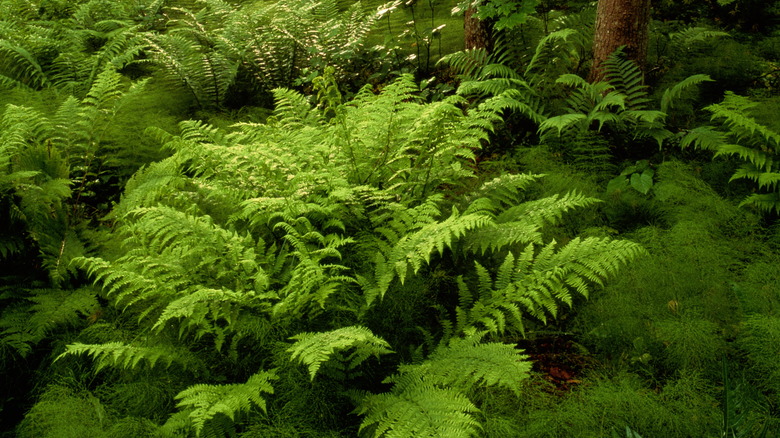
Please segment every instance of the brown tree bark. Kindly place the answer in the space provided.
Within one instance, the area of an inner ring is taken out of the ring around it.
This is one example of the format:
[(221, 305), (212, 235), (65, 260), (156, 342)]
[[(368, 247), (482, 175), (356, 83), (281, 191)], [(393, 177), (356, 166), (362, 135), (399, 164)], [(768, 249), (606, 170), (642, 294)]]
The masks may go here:
[(489, 54), (492, 50), (492, 33), (490, 24), (476, 17), (476, 8), (471, 6), (465, 11), (464, 24), (464, 45), (466, 50), (470, 50), (480, 48), (485, 48)]
[(645, 71), (649, 36), (650, 10), (651, 0), (599, 0), (598, 2), (593, 51), (594, 59), (589, 78), (591, 82), (602, 80), (604, 73), (601, 65), (608, 56), (621, 46), (625, 46), (625, 52), (628, 58), (636, 62), (643, 71)]

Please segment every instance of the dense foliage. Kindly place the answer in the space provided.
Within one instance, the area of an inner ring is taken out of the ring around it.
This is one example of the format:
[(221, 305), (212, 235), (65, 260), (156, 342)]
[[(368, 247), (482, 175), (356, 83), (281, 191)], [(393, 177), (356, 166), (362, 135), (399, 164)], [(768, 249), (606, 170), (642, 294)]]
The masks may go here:
[[(751, 0), (657, 3), (648, 70), (646, 74), (619, 49), (605, 62), (602, 82), (586, 81), (593, 37), (594, 5), (576, 1), (409, 2), (160, 0), (132, 1), (1, 0), (0, 5), (0, 260), (1, 435), (26, 437), (342, 437), (625, 437), (777, 436), (780, 432), (780, 170), (780, 91), (779, 2), (764, 2), (762, 20), (749, 29)], [(470, 8), (493, 27), (493, 47), (463, 51), (462, 17), (450, 15)]]

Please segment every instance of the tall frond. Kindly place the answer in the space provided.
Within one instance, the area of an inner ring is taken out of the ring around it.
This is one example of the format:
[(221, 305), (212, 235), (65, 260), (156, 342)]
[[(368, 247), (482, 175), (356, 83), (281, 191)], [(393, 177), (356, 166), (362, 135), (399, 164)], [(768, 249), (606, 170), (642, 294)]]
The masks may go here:
[(147, 366), (154, 367), (159, 364), (167, 368), (176, 363), (185, 369), (201, 367), (202, 365), (188, 350), (170, 345), (141, 346), (129, 345), (118, 342), (112, 342), (103, 344), (91, 344), (75, 343), (66, 346), (66, 350), (55, 360), (60, 360), (69, 355), (81, 355), (85, 354), (92, 357), (96, 362), (96, 372), (110, 366), (131, 370), (138, 368), (142, 362)]
[(177, 407), (182, 408), (187, 415), (197, 436), (201, 436), (205, 426), (215, 418), (222, 415), (227, 417), (231, 420), (235, 420), (238, 414), (249, 411), (256, 406), (265, 412), (266, 402), (263, 393), (273, 394), (274, 390), (270, 382), (278, 377), (273, 371), (262, 371), (252, 375), (245, 383), (217, 385), (200, 384), (192, 386), (179, 393), (175, 398), (179, 401)]
[(287, 351), (291, 353), (291, 360), (296, 360), (308, 366), (309, 373), (312, 381), (322, 365), (330, 362), (332, 357), (338, 352), (352, 350), (348, 355), (339, 354), (345, 370), (349, 370), (355, 368), (371, 356), (376, 356), (391, 353), (390, 346), (387, 342), (376, 336), (368, 328), (357, 326), (352, 326), (321, 333), (301, 333), (292, 337), (296, 342)]

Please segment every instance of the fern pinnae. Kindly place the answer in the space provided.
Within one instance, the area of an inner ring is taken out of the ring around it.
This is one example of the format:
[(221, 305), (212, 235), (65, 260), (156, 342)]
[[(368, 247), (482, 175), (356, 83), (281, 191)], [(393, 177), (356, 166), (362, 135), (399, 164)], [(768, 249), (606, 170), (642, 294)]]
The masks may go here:
[(565, 42), (578, 32), (573, 29), (561, 29), (545, 36), (538, 44), (535, 52), (528, 64), (525, 71), (525, 77), (531, 77), (534, 72), (540, 70), (544, 66), (549, 65), (551, 61), (556, 55), (556, 49), (561, 50), (555, 43)]
[(315, 378), (323, 364), (327, 363), (336, 352), (354, 349), (353, 353), (341, 359), (346, 361), (346, 370), (353, 369), (370, 357), (392, 353), (390, 346), (386, 341), (372, 333), (369, 329), (359, 326), (350, 326), (326, 332), (316, 333), (301, 333), (292, 337), (296, 341), (287, 351), (291, 354), (290, 361), (296, 360), (307, 365), (311, 380)]
[(262, 393), (273, 394), (274, 389), (270, 382), (278, 378), (274, 371), (261, 371), (254, 374), (244, 383), (218, 385), (202, 384), (193, 385), (177, 394), (175, 398), (178, 402), (177, 407), (183, 408), (190, 420), (197, 436), (199, 437), (207, 424), (219, 415), (223, 415), (234, 421), (238, 414), (249, 411), (255, 407), (266, 410), (266, 401)]
[(708, 75), (700, 74), (693, 75), (686, 78), (672, 87), (665, 90), (662, 96), (660, 110), (665, 113), (669, 113), (670, 110), (674, 108), (675, 102), (682, 97), (686, 90), (705, 82), (711, 82), (713, 81)]
[(204, 367), (187, 349), (173, 347), (169, 345), (141, 346), (128, 345), (121, 342), (111, 342), (103, 344), (90, 344), (76, 343), (66, 346), (66, 350), (55, 359), (55, 362), (69, 355), (90, 355), (96, 362), (96, 372), (110, 366), (129, 370), (133, 370), (139, 367), (142, 361), (152, 368), (159, 363), (164, 363), (165, 368), (169, 368), (172, 364), (177, 363), (185, 369)]

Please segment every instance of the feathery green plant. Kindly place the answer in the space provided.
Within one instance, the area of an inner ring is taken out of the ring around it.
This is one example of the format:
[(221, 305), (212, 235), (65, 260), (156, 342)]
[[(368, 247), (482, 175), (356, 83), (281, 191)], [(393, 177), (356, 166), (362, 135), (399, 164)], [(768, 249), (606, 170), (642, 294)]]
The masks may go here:
[[(441, 289), (442, 299), (431, 302), (455, 316), (436, 326), (423, 322), (439, 348), (413, 365), (400, 365), (390, 393), (364, 396), (357, 409), (365, 415), (363, 430), (404, 436), (438, 428), (472, 436), (480, 427), (471, 393), (478, 387), (498, 386), (516, 391), (530, 365), (514, 346), (484, 340), (501, 338), (505, 310), (515, 321), (505, 324), (515, 330), (526, 317), (547, 321), (561, 303), (573, 304), (573, 294), (583, 295), (643, 252), (635, 243), (578, 237), (561, 246), (543, 236), (543, 227), (560, 222), (567, 211), (592, 205), (595, 200), (573, 193), (528, 201), (525, 191), (541, 176), (507, 175), (478, 185), (472, 157), (500, 115), (490, 108), (463, 109), (464, 100), (456, 96), (437, 103), (424, 103), (417, 95), (420, 87), (406, 75), (375, 94), (366, 87), (345, 104), (326, 77), (315, 82), (322, 92), (318, 103), (290, 90), (276, 90), (277, 108), (266, 124), (237, 124), (228, 133), (200, 122), (183, 122), (178, 136), (151, 129), (173, 155), (136, 173), (111, 216), (116, 223), (113, 237), (118, 253), (111, 257), (81, 257), (74, 262), (103, 288), (103, 297), (137, 323), (144, 342), (113, 341), (70, 345), (64, 355), (89, 354), (102, 367), (137, 369), (143, 364), (173, 364), (191, 356), (220, 363), (224, 374), (192, 380), (179, 397), (183, 410), (171, 417), (165, 430), (193, 429), (197, 435), (232, 430), (238, 413), (265, 406), (258, 392), (269, 393), (292, 378), (293, 367), (283, 368), (266, 358), (282, 344), (287, 359), (307, 365), (312, 385), (333, 385), (333, 392), (347, 394), (357, 382), (369, 379), (368, 389), (376, 388), (402, 355), (386, 355), (410, 346), (387, 343), (388, 333), (374, 331), (371, 311), (432, 269), (446, 269), (453, 278), (461, 274), (463, 285), (480, 282), (479, 294), (469, 299), (463, 287), (458, 308), (453, 290)], [(247, 382), (249, 373), (274, 368), (281, 378), (272, 384), (268, 374)], [(170, 334), (178, 334), (183, 350), (169, 349)], [(489, 262), (496, 257), (505, 261), (495, 273)], [(398, 415), (408, 415), (416, 420), (401, 426)], [(366, 359), (373, 355), (382, 357), (381, 367)], [(416, 309), (419, 322), (426, 309)], [(443, 193), (460, 193), (448, 199)]]
[(473, 416), (480, 410), (468, 398), (469, 391), (476, 386), (494, 386), (503, 387), (519, 394), (519, 385), (528, 375), (530, 368), (525, 356), (512, 345), (497, 343), (484, 343), (480, 341), (484, 334), (473, 334), (464, 338), (453, 338), (442, 345), (424, 361), (418, 364), (400, 365), (398, 374), (386, 379), (386, 383), (393, 383), (393, 388), (387, 393), (366, 395), (360, 402), (355, 412), (365, 416), (359, 429), (375, 437), (402, 437), (425, 436), (477, 437), (482, 425)]
[(754, 182), (759, 192), (750, 195), (742, 201), (740, 205), (749, 205), (768, 213), (780, 213), (780, 173), (777, 168), (777, 162), (780, 151), (780, 134), (757, 122), (750, 112), (757, 104), (748, 98), (731, 93), (727, 93), (723, 101), (704, 108), (713, 114), (710, 120), (720, 122), (721, 130), (708, 126), (697, 127), (688, 132), (681, 142), (681, 147), (693, 146), (714, 151), (716, 157), (722, 155), (738, 157), (743, 163), (732, 176), (730, 180), (744, 179)]
[(377, 357), (382, 354), (387, 354), (392, 352), (388, 343), (375, 335), (365, 327), (354, 326), (346, 327), (323, 333), (301, 333), (291, 337), (297, 341), (288, 350), (291, 354), (291, 360), (298, 360), (308, 366), (309, 374), (313, 380), (323, 363), (328, 363), (335, 352), (341, 350), (356, 349), (343, 360), (347, 364), (343, 367), (349, 371), (373, 355)]
[[(0, 136), (0, 188), (11, 217), (8, 231), (25, 235), (38, 247), (43, 265), (54, 284), (63, 283), (73, 270), (69, 264), (71, 259), (84, 253), (83, 240), (79, 235), (79, 221), (92, 215), (87, 202), (100, 178), (102, 170), (109, 160), (100, 153), (104, 133), (121, 107), (123, 98), (142, 90), (143, 82), (135, 84), (125, 91), (119, 74), (110, 68), (97, 77), (88, 94), (82, 101), (70, 96), (65, 100), (54, 115), (49, 117), (29, 108), (11, 105), (7, 106), (2, 120), (3, 132)], [(20, 249), (12, 236), (0, 253), (7, 255)]]
[[(213, 419), (218, 416), (223, 415), (235, 421), (237, 414), (250, 410), (255, 406), (265, 411), (266, 403), (261, 393), (274, 393), (269, 381), (276, 379), (276, 375), (270, 371), (262, 371), (253, 375), (244, 383), (217, 385), (211, 385), (201, 384), (192, 386), (179, 393), (175, 398), (180, 401), (176, 407), (183, 408), (182, 412), (186, 414), (199, 438), (207, 424), (213, 424)], [(161, 426), (163, 430), (177, 430), (176, 423), (179, 418), (174, 417), (172, 423)]]

